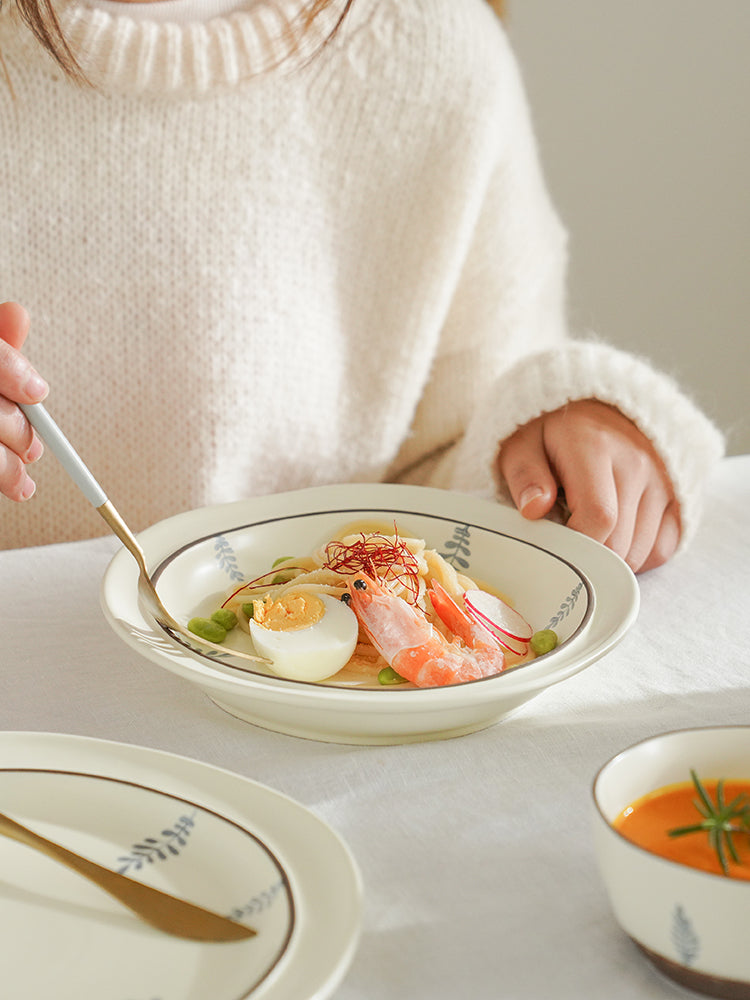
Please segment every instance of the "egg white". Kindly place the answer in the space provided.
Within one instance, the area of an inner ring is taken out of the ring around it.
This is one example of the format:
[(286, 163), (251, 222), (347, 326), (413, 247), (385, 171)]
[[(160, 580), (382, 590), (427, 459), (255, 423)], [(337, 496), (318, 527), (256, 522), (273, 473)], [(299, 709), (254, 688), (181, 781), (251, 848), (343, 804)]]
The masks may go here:
[(258, 654), (272, 661), (274, 672), (287, 679), (310, 681), (319, 681), (327, 678), (338, 672), (349, 660), (356, 646), (358, 638), (358, 621), (352, 610), (338, 599), (325, 594), (316, 594), (324, 604), (325, 613), (318, 621), (304, 628), (293, 630), (271, 630), (260, 625), (252, 619), (248, 622), (253, 644)]

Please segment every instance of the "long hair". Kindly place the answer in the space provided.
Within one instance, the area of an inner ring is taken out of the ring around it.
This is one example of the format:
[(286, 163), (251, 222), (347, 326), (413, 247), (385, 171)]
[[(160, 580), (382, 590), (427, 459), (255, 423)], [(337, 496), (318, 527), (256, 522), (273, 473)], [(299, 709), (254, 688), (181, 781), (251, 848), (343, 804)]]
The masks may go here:
[[(52, 4), (51, 0), (12, 0), (21, 16), (42, 46), (47, 50), (64, 72), (68, 76), (80, 83), (87, 82), (84, 74), (65, 38)], [(334, 0), (308, 0), (299, 17), (302, 34), (308, 29), (321, 12), (323, 12)], [(335, 35), (355, 0), (346, 0), (344, 7), (325, 43)]]
[(84, 82), (84, 76), (76, 60), (67, 43), (50, 0), (14, 0), (17, 9), (23, 19), (39, 42), (53, 57), (66, 74), (80, 82)]
[[(49, 52), (58, 64), (68, 76), (82, 83), (86, 82), (85, 77), (65, 38), (50, 0), (13, 0), (21, 16), (42, 46)], [(307, 29), (318, 16), (333, 0), (309, 0), (308, 4), (301, 15), (303, 31)], [(329, 39), (337, 32), (355, 0), (346, 0), (345, 6), (333, 29)], [(505, 0), (486, 0), (501, 19), (505, 12)]]

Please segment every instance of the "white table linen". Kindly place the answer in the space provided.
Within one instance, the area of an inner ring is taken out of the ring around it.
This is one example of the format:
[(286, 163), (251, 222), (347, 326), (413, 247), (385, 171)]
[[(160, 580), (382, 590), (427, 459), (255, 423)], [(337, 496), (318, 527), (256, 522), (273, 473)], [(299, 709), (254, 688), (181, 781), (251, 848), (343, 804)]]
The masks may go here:
[(336, 1000), (526, 1000), (646, 1000), (673, 997), (676, 989), (653, 972), (615, 923), (596, 871), (591, 834), (591, 783), (597, 769), (615, 752), (653, 733), (689, 726), (750, 723), (750, 455), (725, 459), (711, 483), (703, 523), (691, 548), (666, 566), (640, 577), (642, 604), (638, 622), (614, 651), (580, 674), (538, 696), (510, 718), (483, 732), (447, 741), (390, 747), (353, 747), (310, 742), (261, 730), (228, 716), (185, 681), (138, 656), (114, 635), (101, 614), (98, 591), (104, 570), (119, 544), (114, 537), (0, 553), (0, 729), (73, 733), (164, 749), (225, 767), (288, 794), (333, 826), (348, 843), (362, 872), (365, 892), (363, 934), (352, 966), (336, 994)]

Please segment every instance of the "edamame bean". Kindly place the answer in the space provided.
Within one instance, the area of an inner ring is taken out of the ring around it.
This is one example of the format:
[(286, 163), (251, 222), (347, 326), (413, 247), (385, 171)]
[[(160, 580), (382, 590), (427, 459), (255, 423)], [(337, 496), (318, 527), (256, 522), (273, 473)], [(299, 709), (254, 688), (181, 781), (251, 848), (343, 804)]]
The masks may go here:
[(229, 609), (219, 608), (211, 616), (211, 620), (219, 624), (228, 632), (236, 626), (237, 622), (237, 617), (235, 613)]
[(391, 667), (387, 666), (379, 671), (378, 676), (378, 680), (380, 684), (385, 686), (406, 683), (406, 679), (400, 675)]
[(227, 630), (219, 623), (210, 619), (199, 617), (194, 617), (188, 623), (188, 630), (197, 636), (210, 642), (219, 643), (223, 642), (226, 638)]
[(241, 609), (248, 619), (254, 619), (254, 602), (248, 602), (241, 605)]
[(557, 646), (558, 642), (557, 634), (552, 629), (544, 629), (536, 632), (532, 635), (530, 642), (531, 648), (536, 655), (542, 655), (551, 651)]

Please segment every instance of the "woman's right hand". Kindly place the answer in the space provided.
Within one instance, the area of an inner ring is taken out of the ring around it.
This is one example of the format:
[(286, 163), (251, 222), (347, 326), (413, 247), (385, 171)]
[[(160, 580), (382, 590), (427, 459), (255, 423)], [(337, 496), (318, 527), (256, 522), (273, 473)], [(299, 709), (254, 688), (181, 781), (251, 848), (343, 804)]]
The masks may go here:
[(47, 396), (48, 386), (20, 351), (29, 331), (29, 317), (24, 308), (15, 302), (0, 303), (0, 494), (16, 501), (28, 500), (33, 494), (36, 486), (25, 468), (41, 456), (44, 448), (17, 403), (29, 404), (41, 402)]

